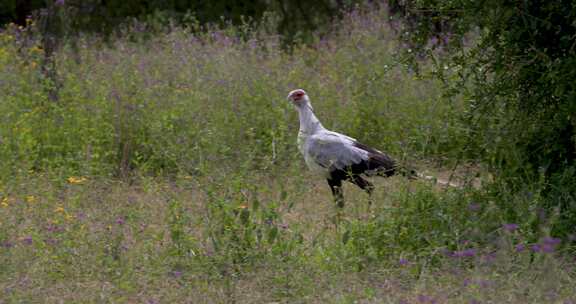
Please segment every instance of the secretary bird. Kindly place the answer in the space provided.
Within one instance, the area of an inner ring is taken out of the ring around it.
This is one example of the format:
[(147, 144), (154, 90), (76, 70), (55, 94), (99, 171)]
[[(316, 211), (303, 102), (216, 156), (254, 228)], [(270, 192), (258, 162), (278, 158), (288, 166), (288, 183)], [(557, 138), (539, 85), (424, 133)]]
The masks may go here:
[[(295, 106), (299, 113), (300, 127), (297, 140), (299, 149), (306, 163), (310, 170), (321, 174), (326, 178), (338, 207), (343, 209), (344, 203), (342, 181), (349, 181), (366, 191), (370, 197), (375, 186), (360, 175), (378, 175), (386, 177), (394, 175), (399, 171), (395, 161), (389, 156), (380, 151), (365, 145), (348, 136), (328, 130), (323, 126), (315, 115), (308, 96), (304, 90), (297, 89), (290, 92), (287, 98)], [(416, 177), (415, 171), (409, 171), (409, 177)]]

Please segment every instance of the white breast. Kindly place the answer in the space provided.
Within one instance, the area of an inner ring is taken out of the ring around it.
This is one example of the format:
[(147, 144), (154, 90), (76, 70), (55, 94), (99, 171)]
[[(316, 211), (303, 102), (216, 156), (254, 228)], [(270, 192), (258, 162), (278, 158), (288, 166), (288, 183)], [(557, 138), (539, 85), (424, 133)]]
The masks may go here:
[(299, 132), (297, 141), (299, 149), (304, 158), (306, 164), (310, 171), (317, 174), (325, 175), (325, 176), (329, 175), (329, 171), (327, 168), (320, 166), (317, 162), (312, 156), (309, 150), (309, 140), (310, 136), (303, 132)]

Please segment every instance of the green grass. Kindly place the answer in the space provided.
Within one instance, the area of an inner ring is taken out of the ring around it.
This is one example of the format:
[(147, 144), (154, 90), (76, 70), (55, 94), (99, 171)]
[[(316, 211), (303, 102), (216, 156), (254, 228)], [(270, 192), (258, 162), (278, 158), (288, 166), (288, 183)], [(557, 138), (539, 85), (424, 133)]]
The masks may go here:
[[(320, 180), (307, 185), (288, 177), (277, 178), (247, 177), (225, 184), (209, 177), (205, 180), (140, 178), (131, 184), (111, 180), (90, 178), (80, 184), (72, 184), (43, 176), (20, 182), (10, 190), (9, 206), (1, 209), (3, 246), (2, 251), (1, 287), (4, 302), (138, 302), (236, 302), (240, 303), (283, 302), (351, 303), (356, 301), (373, 303), (433, 303), (468, 303), (474, 299), (484, 303), (546, 303), (574, 299), (574, 262), (563, 258), (561, 253), (537, 253), (528, 249), (518, 252), (514, 246), (524, 242), (522, 227), (510, 233), (498, 228), (486, 236), (477, 231), (459, 231), (449, 229), (458, 224), (445, 218), (446, 214), (426, 209), (437, 200), (452, 208), (458, 205), (462, 194), (435, 190), (424, 182), (412, 182), (397, 178), (378, 182), (375, 204), (368, 211), (366, 194), (351, 187), (346, 188), (349, 200), (344, 221), (337, 228), (332, 221), (334, 214), (329, 191)], [(485, 211), (466, 211), (468, 217), (480, 225)], [(471, 256), (451, 257), (445, 252), (464, 252), (469, 247), (477, 251)], [(463, 241), (464, 235), (478, 238)], [(313, 176), (299, 176), (313, 182)]]
[[(78, 54), (65, 47), (58, 53), (57, 64), (61, 87), (57, 104), (48, 101), (45, 87), (51, 85), (39, 72), (41, 53), (35, 40), (24, 40), (14, 27), (0, 33), (0, 113), (4, 113), (0, 135), (0, 303), (457, 303), (571, 303), (576, 300), (574, 266), (569, 246), (558, 245), (548, 230), (555, 214), (542, 219), (534, 208), (540, 200), (537, 190), (524, 195), (489, 186), (481, 188), (444, 189), (425, 181), (409, 181), (401, 177), (374, 180), (377, 187), (371, 208), (364, 192), (346, 184), (344, 218), (337, 226), (332, 198), (325, 181), (308, 173), (296, 149), (297, 115), (285, 99), (287, 91), (299, 87), (306, 89), (324, 126), (351, 135), (425, 171), (448, 176), (457, 160), (469, 138), (459, 115), (467, 106), (462, 100), (445, 100), (439, 82), (425, 76), (434, 68), (424, 64), (424, 77), (417, 77), (402, 65), (395, 53), (399, 47), (380, 10), (347, 16), (337, 31), (310, 46), (298, 46), (290, 55), (280, 49), (278, 38), (259, 29), (242, 33), (247, 40), (236, 39), (243, 28), (228, 28), (195, 35), (179, 28), (143, 41), (134, 32), (106, 47), (95, 38), (81, 39)], [(474, 164), (457, 177), (462, 181), (489, 181), (481, 165)]]

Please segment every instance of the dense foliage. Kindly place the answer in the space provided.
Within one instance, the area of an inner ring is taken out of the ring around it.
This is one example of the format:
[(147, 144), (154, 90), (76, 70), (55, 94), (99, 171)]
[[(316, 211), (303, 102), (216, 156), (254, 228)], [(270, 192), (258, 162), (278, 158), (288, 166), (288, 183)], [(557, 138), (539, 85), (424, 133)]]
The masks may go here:
[(134, 20), (138, 20), (147, 31), (163, 28), (172, 23), (189, 26), (202, 25), (218, 23), (229, 23), (240, 25), (247, 22), (258, 23), (262, 21), (265, 14), (273, 14), (278, 20), (271, 31), (275, 31), (280, 34), (288, 41), (296, 39), (311, 39), (311, 33), (316, 30), (325, 29), (333, 19), (341, 16), (344, 11), (360, 1), (354, 0), (337, 1), (329, 0), (305, 1), (301, 0), (279, 1), (266, 0), (248, 1), (227, 0), (207, 1), (180, 0), (164, 1), (138, 0), (116, 1), (88, 0), (9, 0), (0, 3), (0, 25), (12, 22), (24, 26), (28, 17), (43, 18), (55, 11), (59, 11), (63, 16), (68, 34), (76, 35), (80, 32), (107, 34), (118, 31), (119, 25), (129, 23)]
[[(489, 165), (499, 182), (503, 182), (517, 191), (529, 193), (538, 188), (547, 199), (539, 206), (550, 212), (559, 212), (562, 224), (558, 227), (560, 234), (570, 233), (576, 221), (576, 104), (576, 23), (576, 4), (572, 1), (392, 1), (392, 9), (406, 18), (409, 27), (405, 39), (421, 54), (432, 48), (442, 48), (450, 54), (448, 64), (459, 72), (455, 75), (449, 76), (438, 69), (439, 78), (452, 77), (453, 81), (447, 84), (454, 92), (462, 94), (470, 101), (470, 109), (466, 115), (471, 127), (471, 136), (477, 140), (469, 145), (468, 153), (478, 155)], [(467, 43), (462, 42), (465, 37), (470, 38)]]

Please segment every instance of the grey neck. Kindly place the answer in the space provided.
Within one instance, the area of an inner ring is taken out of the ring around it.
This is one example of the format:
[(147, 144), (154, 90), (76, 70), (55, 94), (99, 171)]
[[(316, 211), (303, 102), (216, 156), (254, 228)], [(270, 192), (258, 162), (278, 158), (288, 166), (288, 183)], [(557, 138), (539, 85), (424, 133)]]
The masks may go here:
[(324, 129), (324, 128), (318, 119), (313, 112), (312, 106), (308, 103), (305, 103), (297, 107), (299, 113), (300, 127), (300, 132), (310, 134), (312, 134), (320, 130)]

